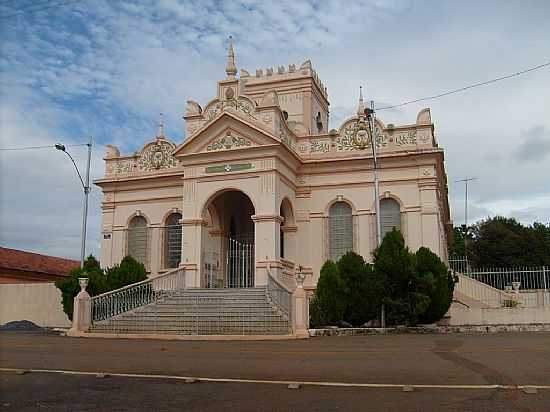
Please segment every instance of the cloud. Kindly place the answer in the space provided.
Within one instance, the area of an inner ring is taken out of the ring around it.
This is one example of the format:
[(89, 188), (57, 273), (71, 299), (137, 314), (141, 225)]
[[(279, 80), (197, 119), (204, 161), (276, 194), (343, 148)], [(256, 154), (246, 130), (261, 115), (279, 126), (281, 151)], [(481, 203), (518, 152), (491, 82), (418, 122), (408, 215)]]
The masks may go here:
[(518, 148), (517, 157), (518, 160), (539, 162), (545, 159), (550, 153), (550, 130), (548, 130), (543, 126), (537, 126), (523, 133), (522, 136), (525, 140)]
[[(231, 33), (236, 41), (237, 67), (250, 70), (302, 62), (309, 57), (328, 89), (331, 106), (331, 128), (338, 128), (343, 120), (355, 113), (359, 84), (365, 88), (365, 98), (377, 101), (377, 107), (422, 97), (541, 64), (541, 56), (550, 56), (550, 30), (545, 19), (549, 10), (546, 2), (532, 3), (527, 8), (512, 2), (438, 2), (416, 3), (408, 1), (378, 0), (353, 2), (284, 0), (268, 2), (257, 0), (214, 1), (166, 0), (118, 1), (96, 0), (92, 2), (73, 2), (28, 14), (16, 1), (2, 6), (1, 13), (18, 12), (19, 16), (3, 20), (0, 26), (0, 108), (1, 146), (81, 142), (92, 134), (99, 144), (93, 162), (94, 177), (102, 176), (101, 144), (117, 144), (125, 154), (134, 152), (154, 136), (159, 111), (165, 114), (167, 135), (179, 144), (185, 137), (182, 115), (186, 99), (198, 100), (203, 106), (216, 95), (216, 81), (224, 77), (227, 36)], [(511, 213), (528, 222), (530, 218), (550, 219), (550, 213), (539, 200), (549, 194), (550, 163), (548, 158), (550, 82), (547, 68), (524, 76), (447, 97), (377, 113), (384, 123), (413, 123), (422, 107), (431, 107), (438, 143), (444, 148), (454, 221), (462, 220), (463, 186), (453, 181), (472, 175), (480, 179), (470, 186), (471, 219), (499, 213)], [(79, 255), (81, 192), (68, 160), (60, 158), (61, 152), (1, 152), (0, 242), (11, 246), (74, 257)], [(98, 254), (100, 225), (99, 188), (91, 194), (90, 250)], [(84, 165), (83, 149), (74, 148), (80, 166)]]

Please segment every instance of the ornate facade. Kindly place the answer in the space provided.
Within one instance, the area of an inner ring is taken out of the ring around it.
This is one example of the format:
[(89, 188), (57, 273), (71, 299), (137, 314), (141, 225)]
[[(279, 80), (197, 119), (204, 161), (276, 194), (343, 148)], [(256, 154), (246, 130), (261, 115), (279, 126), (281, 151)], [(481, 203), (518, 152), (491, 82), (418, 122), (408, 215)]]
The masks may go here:
[(121, 155), (116, 147), (110, 146), (105, 157), (106, 166), (105, 177), (94, 182), (103, 189), (102, 266), (114, 265), (128, 253), (143, 261), (153, 276), (179, 265), (185, 269), (186, 285), (193, 287), (241, 287), (265, 285), (269, 273), (292, 288), (297, 272), (306, 275), (304, 286), (311, 289), (315, 287), (322, 264), (328, 259), (334, 259), (351, 249), (371, 260), (376, 241), (376, 226), (372, 142), (377, 146), (380, 184), (382, 234), (395, 227), (402, 232), (407, 245), (414, 250), (425, 245), (446, 260), (448, 232), (451, 227), (443, 149), (438, 146), (429, 108), (420, 111), (414, 123), (405, 125), (386, 124), (377, 118), (369, 134), (365, 131), (362, 96), (357, 114), (350, 117), (337, 129), (329, 129), (329, 105), (327, 91), (309, 60), (300, 65), (257, 70), (254, 75), (242, 69), (238, 77), (233, 49), (230, 45), (225, 79), (217, 83), (217, 96), (203, 107), (194, 101), (188, 101), (185, 114), (186, 138), (183, 143), (172, 142), (165, 136), (161, 120), (156, 138), (132, 155)]

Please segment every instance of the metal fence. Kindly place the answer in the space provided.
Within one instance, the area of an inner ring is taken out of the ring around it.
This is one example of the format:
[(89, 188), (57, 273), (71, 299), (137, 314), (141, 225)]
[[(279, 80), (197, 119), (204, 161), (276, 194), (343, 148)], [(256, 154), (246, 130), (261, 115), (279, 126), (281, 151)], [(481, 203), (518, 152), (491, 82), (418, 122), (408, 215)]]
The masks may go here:
[(182, 269), (177, 269), (157, 277), (136, 283), (102, 294), (92, 297), (91, 304), (92, 322), (108, 319), (145, 305), (153, 303), (164, 297), (181, 290), (185, 289), (185, 271)]
[(450, 269), (456, 272), (467, 276), (500, 290), (506, 290), (512, 288), (515, 282), (519, 282), (519, 288), (522, 290), (547, 290), (550, 286), (550, 268), (544, 266), (538, 267), (522, 267), (500, 268), (478, 268), (472, 267), (471, 263), (465, 258), (449, 258), (449, 265)]
[(519, 304), (523, 307), (545, 307), (550, 306), (550, 268), (544, 266), (538, 267), (483, 268), (475, 268), (465, 257), (454, 257), (449, 260), (449, 267), (453, 271), (477, 282), (463, 280), (455, 289), (475, 299), (486, 303), (494, 307), (509, 307)]

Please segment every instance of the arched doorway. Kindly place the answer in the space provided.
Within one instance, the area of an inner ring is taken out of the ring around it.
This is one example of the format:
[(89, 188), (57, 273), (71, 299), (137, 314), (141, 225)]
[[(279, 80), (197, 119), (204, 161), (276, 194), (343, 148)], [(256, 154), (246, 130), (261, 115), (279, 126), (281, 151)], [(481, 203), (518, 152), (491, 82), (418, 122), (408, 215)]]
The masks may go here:
[(208, 202), (203, 212), (203, 220), (207, 223), (203, 226), (202, 243), (202, 265), (201, 286), (209, 288), (243, 288), (254, 287), (255, 273), (255, 240), (254, 223), (251, 216), (255, 214), (254, 206), (248, 196), (237, 190), (227, 190), (218, 194)]

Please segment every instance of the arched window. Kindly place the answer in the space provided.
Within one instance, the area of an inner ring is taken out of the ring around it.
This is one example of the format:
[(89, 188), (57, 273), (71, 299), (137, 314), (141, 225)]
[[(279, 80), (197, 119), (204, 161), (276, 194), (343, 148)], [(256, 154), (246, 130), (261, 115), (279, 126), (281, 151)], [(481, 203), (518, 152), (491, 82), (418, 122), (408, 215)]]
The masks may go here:
[(181, 260), (182, 234), (182, 228), (180, 222), (183, 216), (179, 213), (173, 213), (168, 216), (166, 221), (164, 241), (164, 260), (166, 268), (177, 268)]
[(393, 199), (389, 198), (385, 198), (380, 201), (380, 214), (381, 236), (382, 241), (387, 233), (391, 232), (394, 227), (397, 231), (401, 229), (401, 223), (400, 206), (398, 202)]
[(147, 222), (145, 218), (141, 216), (136, 216), (131, 219), (128, 227), (127, 244), (128, 255), (131, 256), (139, 262), (143, 263), (147, 268), (148, 244), (148, 233)]
[(336, 202), (331, 207), (329, 211), (330, 239), (330, 258), (335, 261), (347, 252), (353, 250), (353, 219), (351, 206), (344, 202)]

